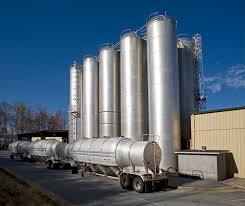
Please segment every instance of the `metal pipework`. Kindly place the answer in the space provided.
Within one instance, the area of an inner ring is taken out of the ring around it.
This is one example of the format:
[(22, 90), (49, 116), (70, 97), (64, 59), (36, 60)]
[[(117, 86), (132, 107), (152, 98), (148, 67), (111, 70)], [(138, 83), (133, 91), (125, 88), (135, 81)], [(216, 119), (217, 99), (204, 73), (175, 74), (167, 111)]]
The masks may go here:
[(176, 22), (169, 17), (160, 15), (152, 18), (147, 22), (147, 48), (148, 82), (149, 122), (149, 130), (150, 136), (159, 135), (159, 143), (162, 153), (162, 158), (160, 168), (166, 170), (170, 167), (177, 168), (177, 160), (174, 152), (180, 149), (180, 116), (179, 93), (179, 79), (177, 57)]
[(94, 57), (88, 56), (90, 57), (85, 57), (83, 63), (83, 106), (82, 113), (83, 111), (82, 124), (82, 133), (83, 131), (82, 137), (87, 138), (98, 137), (99, 133), (98, 132), (98, 127), (99, 123), (98, 120), (99, 98), (98, 77), (98, 62), (96, 57)]
[[(178, 39), (178, 59), (179, 71), (180, 105), (180, 111), (181, 139), (183, 143), (182, 145), (187, 145), (187, 140), (191, 138), (191, 121), (190, 117), (191, 113), (198, 112), (198, 100), (196, 97), (196, 93), (198, 90), (198, 76), (197, 65), (195, 60), (194, 51), (194, 42), (192, 37), (183, 36)], [(187, 148), (182, 148), (185, 149)]]
[(112, 45), (107, 44), (100, 47), (99, 60), (99, 136), (101, 137), (108, 136), (113, 137), (120, 136), (120, 63), (119, 59), (120, 57), (118, 52), (114, 50)]
[(141, 140), (142, 135), (148, 133), (148, 118), (147, 81), (146, 44), (145, 40), (140, 39), (134, 32), (130, 32), (122, 35), (120, 43), (120, 80), (121, 88), (120, 86), (121, 94), (121, 136), (122, 136), (136, 140)]
[(61, 142), (54, 140), (41, 140), (39, 141), (31, 142), (28, 147), (28, 151), (29, 155), (39, 157), (43, 157), (49, 159), (57, 160), (61, 160), (64, 159), (64, 152), (66, 145), (66, 143)]
[(96, 164), (104, 166), (125, 168), (128, 167), (134, 167), (138, 166), (147, 168), (154, 172), (158, 170), (161, 159), (161, 150), (158, 144), (153, 142), (143, 141), (134, 141), (130, 139), (121, 137), (116, 137), (114, 138), (98, 138), (82, 139), (74, 142), (67, 145), (66, 150), (66, 156), (69, 158), (74, 160), (75, 162)]

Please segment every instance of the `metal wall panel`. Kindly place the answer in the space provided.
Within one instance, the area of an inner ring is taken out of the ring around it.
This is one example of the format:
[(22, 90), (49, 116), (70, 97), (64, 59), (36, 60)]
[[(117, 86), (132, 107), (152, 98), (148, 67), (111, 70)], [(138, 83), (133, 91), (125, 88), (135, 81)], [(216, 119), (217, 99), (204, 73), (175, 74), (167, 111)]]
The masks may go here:
[(191, 116), (192, 144), (192, 149), (200, 149), (203, 145), (207, 146), (207, 149), (211, 150), (213, 149), (228, 150), (233, 154), (228, 157), (228, 170), (229, 176), (233, 176), (243, 178), (245, 178), (245, 152), (244, 148), (245, 144), (245, 109), (241, 109), (237, 110), (223, 111), (209, 113), (199, 114), (195, 114)]

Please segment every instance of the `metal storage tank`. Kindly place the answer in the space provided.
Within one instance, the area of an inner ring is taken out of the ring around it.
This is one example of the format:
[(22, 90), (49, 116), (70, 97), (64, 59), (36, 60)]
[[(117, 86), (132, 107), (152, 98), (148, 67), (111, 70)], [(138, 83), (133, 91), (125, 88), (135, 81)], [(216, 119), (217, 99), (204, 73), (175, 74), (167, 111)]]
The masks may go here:
[(142, 136), (145, 134), (148, 134), (148, 120), (147, 79), (147, 72), (146, 49), (146, 42), (137, 36), (135, 32), (128, 32), (121, 35), (120, 48), (120, 77), (121, 105), (121, 135), (127, 138), (130, 138), (136, 140), (142, 140)]
[(100, 47), (99, 62), (99, 137), (109, 136), (114, 137), (120, 136), (120, 68), (119, 53), (113, 49), (113, 45), (109, 44), (105, 44)]
[(78, 64), (75, 62), (71, 65), (70, 70), (70, 99), (69, 118), (69, 142), (71, 142), (79, 138), (80, 136), (80, 77), (81, 71)]
[(82, 65), (78, 66), (80, 67), (80, 137), (78, 138), (82, 138), (83, 133), (82, 132), (82, 126), (83, 128), (82, 121), (82, 111), (83, 107), (82, 109), (83, 105), (82, 103), (83, 101), (83, 73), (82, 69), (83, 71), (83, 67)]
[(86, 138), (98, 137), (98, 106), (99, 100), (98, 102), (99, 97), (98, 84), (98, 62), (96, 57), (88, 56), (84, 58), (83, 65), (83, 108), (82, 127), (83, 137)]
[(147, 51), (148, 73), (148, 91), (149, 113), (149, 133), (151, 137), (159, 137), (159, 144), (162, 150), (162, 158), (160, 166), (162, 169), (166, 170), (171, 167), (177, 168), (177, 159), (174, 152), (180, 149), (180, 116), (179, 93), (179, 83), (177, 57), (176, 22), (167, 16), (159, 15), (150, 18), (147, 22)]
[(197, 64), (196, 64), (194, 52), (194, 41), (192, 37), (187, 36), (183, 36), (178, 38), (178, 59), (179, 71), (180, 105), (180, 126), (181, 130), (180, 134), (181, 134), (182, 149), (186, 149), (189, 145), (189, 141), (191, 137), (191, 113), (198, 112), (198, 100), (195, 95), (198, 88), (197, 80), (198, 78)]

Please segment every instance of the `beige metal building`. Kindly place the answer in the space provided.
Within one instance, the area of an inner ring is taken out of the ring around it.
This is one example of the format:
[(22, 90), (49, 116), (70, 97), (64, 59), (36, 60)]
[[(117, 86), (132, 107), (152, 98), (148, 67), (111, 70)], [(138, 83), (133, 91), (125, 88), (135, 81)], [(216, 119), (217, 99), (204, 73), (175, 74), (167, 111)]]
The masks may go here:
[(191, 149), (201, 149), (202, 146), (206, 146), (208, 150), (218, 149), (219, 150), (229, 150), (231, 153), (228, 158), (227, 167), (229, 177), (235, 176), (236, 177), (245, 178), (245, 107), (240, 107), (238, 108), (233, 108), (229, 109), (208, 111), (206, 112), (194, 114), (191, 117), (191, 130), (192, 134)]

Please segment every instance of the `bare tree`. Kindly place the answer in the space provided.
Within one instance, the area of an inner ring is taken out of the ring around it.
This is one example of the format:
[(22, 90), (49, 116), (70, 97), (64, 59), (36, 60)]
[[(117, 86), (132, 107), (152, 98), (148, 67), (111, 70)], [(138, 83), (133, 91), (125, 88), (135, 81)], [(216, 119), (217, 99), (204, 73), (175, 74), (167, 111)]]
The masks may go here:
[(8, 126), (9, 118), (9, 111), (10, 105), (6, 102), (0, 102), (0, 133), (3, 135), (7, 134), (8, 128), (9, 124)]
[(66, 113), (65, 113), (62, 111), (59, 111), (55, 112), (56, 113), (50, 115), (48, 124), (48, 128), (51, 129), (57, 129), (55, 130), (60, 129), (58, 130), (62, 129), (66, 129), (67, 121), (68, 123), (67, 118)]
[(7, 134), (11, 133), (12, 137), (16, 134), (24, 133), (43, 130), (51, 129), (55, 130), (62, 129), (67, 129), (68, 125), (67, 112), (59, 110), (53, 113), (48, 113), (47, 109), (43, 106), (39, 106), (37, 109), (33, 110), (31, 106), (28, 106), (22, 102), (17, 102), (13, 104), (10, 104), (6, 102), (0, 102), (0, 134)]
[(26, 132), (30, 132), (34, 131), (35, 126), (34, 123), (34, 113), (31, 107), (29, 106), (26, 111), (25, 126), (26, 126), (25, 130)]
[(27, 109), (26, 105), (22, 102), (18, 102), (14, 104), (13, 107), (12, 120), (14, 124), (15, 131), (18, 135), (18, 133), (22, 133), (26, 132), (26, 120), (25, 122), (27, 115)]
[(48, 125), (49, 115), (47, 111), (46, 107), (40, 106), (37, 109), (36, 114), (35, 112), (34, 123), (34, 127), (36, 131), (42, 130), (46, 130), (48, 129)]
[(68, 112), (66, 111), (61, 111), (62, 115), (62, 129), (68, 129)]

